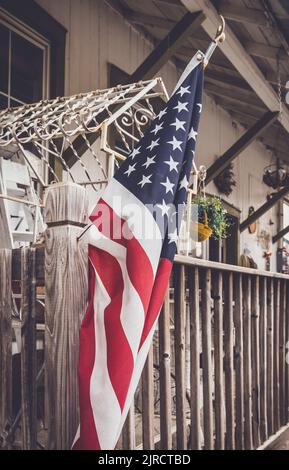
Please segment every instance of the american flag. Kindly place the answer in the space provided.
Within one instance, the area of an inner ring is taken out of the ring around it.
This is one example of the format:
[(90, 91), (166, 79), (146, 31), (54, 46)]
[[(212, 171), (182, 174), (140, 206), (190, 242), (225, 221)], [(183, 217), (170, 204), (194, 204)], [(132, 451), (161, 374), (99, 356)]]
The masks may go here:
[[(177, 246), (178, 236), (195, 149), (199, 120), (202, 107), (203, 75), (203, 65), (199, 52), (191, 61), (165, 108), (160, 112), (142, 138), (118, 170), (103, 192), (91, 216), (92, 226), (90, 230), (89, 245), (90, 285), (89, 303), (81, 328), (78, 372), (79, 376), (80, 424), (73, 449), (114, 449), (116, 445), (133, 398), (150, 346), (167, 287)], [(118, 225), (117, 236), (113, 230), (113, 224)]]

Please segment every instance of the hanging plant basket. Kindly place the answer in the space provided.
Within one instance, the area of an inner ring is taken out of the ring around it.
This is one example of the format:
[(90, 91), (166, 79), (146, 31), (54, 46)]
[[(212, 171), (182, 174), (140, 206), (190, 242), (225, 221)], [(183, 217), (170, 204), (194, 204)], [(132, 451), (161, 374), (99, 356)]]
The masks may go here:
[(201, 194), (193, 199), (193, 204), (198, 206), (198, 222), (191, 222), (190, 232), (192, 237), (195, 238), (198, 234), (198, 241), (202, 242), (206, 240), (211, 236), (218, 240), (227, 238), (228, 234), (228, 229), (230, 225), (227, 210), (223, 206), (221, 199), (217, 197), (209, 197), (203, 194)]
[(202, 242), (208, 239), (212, 234), (212, 230), (208, 225), (208, 221), (207, 214), (205, 214), (205, 219), (204, 223), (198, 222), (195, 224), (192, 223), (190, 229), (190, 233), (193, 239), (194, 238), (195, 238), (197, 233), (197, 235), (198, 241)]

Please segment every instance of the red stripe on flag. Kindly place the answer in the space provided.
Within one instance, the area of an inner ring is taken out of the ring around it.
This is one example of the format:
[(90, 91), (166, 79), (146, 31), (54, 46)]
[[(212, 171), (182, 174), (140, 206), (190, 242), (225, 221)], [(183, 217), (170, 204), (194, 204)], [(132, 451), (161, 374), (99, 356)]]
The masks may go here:
[(169, 282), (172, 267), (172, 263), (167, 259), (160, 259), (160, 260), (156, 276), (146, 317), (142, 335), (139, 348), (140, 349), (145, 341), (153, 326), (162, 306), (164, 298)]
[(94, 309), (93, 305), (94, 301), (95, 279), (95, 273), (91, 263), (89, 266), (89, 287), (90, 291), (89, 295), (90, 301), (88, 306), (81, 326), (80, 335), (80, 342), (78, 366), (79, 388), (80, 420), (80, 436), (72, 448), (75, 450), (99, 450), (100, 447), (94, 421), (90, 398), (90, 379), (92, 374), (95, 358), (95, 340)]
[(93, 246), (90, 251), (90, 258), (111, 300), (110, 304), (104, 309), (104, 319), (106, 335), (107, 349), (107, 366), (111, 382), (119, 403), (121, 410), (123, 409), (134, 365), (133, 356), (121, 323), (120, 317), (123, 299), (124, 282), (121, 269), (116, 258), (107, 252)]

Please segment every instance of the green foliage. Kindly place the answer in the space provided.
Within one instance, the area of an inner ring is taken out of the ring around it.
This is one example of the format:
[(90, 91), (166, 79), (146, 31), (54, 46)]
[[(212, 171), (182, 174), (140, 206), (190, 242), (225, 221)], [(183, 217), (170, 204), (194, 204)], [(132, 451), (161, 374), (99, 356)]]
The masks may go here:
[(216, 240), (225, 239), (228, 237), (228, 231), (230, 224), (228, 217), (228, 212), (223, 206), (222, 202), (220, 198), (215, 196), (211, 197), (200, 194), (193, 200), (193, 204), (198, 204), (198, 222), (205, 223), (205, 214), (207, 214), (208, 221), (208, 225), (212, 230), (212, 235)]

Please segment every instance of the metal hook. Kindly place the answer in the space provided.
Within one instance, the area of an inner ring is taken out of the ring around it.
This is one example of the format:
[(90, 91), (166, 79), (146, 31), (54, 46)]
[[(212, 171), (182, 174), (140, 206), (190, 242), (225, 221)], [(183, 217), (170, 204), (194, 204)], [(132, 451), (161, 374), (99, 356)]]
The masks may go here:
[(225, 29), (226, 23), (224, 18), (221, 14), (220, 16), (222, 24), (218, 27), (215, 38), (215, 42), (220, 43), (224, 42), (225, 40)]
[(225, 27), (226, 25), (224, 17), (221, 14), (220, 16), (222, 24), (218, 27), (215, 38), (211, 43), (208, 48), (204, 56), (204, 67), (206, 68), (211, 57), (217, 46), (225, 41)]

